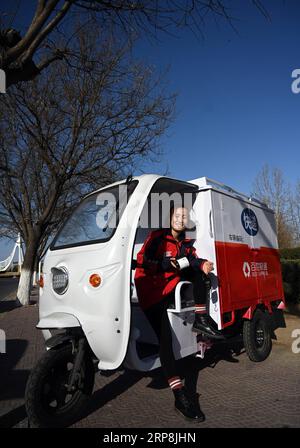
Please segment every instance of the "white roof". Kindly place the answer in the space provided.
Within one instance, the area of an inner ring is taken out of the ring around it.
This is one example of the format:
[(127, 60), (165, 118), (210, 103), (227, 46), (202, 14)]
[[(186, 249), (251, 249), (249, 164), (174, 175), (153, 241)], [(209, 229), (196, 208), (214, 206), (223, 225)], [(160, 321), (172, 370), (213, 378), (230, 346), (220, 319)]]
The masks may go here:
[(188, 181), (190, 182), (197, 185), (200, 189), (206, 189), (208, 188), (220, 191), (229, 195), (233, 197), (242, 199), (260, 206), (265, 208), (269, 208), (266, 204), (259, 200), (253, 197), (245, 195), (244, 193), (239, 192), (228, 186), (227, 185), (215, 180), (206, 177), (202, 177), (200, 178), (195, 179)]

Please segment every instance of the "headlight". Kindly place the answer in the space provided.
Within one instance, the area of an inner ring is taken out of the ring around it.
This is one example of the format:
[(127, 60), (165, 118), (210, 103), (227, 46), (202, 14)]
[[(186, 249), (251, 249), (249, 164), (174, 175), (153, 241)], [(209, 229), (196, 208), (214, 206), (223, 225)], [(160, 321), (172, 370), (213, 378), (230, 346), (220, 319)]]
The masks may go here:
[(53, 268), (51, 269), (52, 275), (52, 285), (53, 289), (56, 293), (61, 295), (65, 293), (68, 287), (68, 273), (66, 269), (67, 268), (61, 267), (59, 268)]

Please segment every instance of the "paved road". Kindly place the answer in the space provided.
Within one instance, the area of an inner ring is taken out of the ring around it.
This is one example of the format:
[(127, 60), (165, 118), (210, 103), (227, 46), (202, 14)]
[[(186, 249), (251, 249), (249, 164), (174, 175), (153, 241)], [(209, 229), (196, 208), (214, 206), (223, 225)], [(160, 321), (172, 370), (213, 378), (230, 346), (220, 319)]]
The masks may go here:
[(19, 280), (19, 278), (7, 277), (9, 278), (0, 278), (0, 301), (6, 299), (12, 299), (16, 294), (17, 289)]
[[(270, 357), (262, 363), (252, 363), (243, 351), (231, 359), (225, 349), (210, 353), (206, 362), (193, 358), (188, 358), (181, 363), (181, 368), (187, 372), (186, 380), (190, 386), (196, 386), (200, 396), (200, 405), (206, 415), (206, 422), (196, 425), (201, 428), (274, 427), (300, 427), (300, 354), (293, 353), (291, 347), (293, 340), (290, 335), (294, 328), (300, 328), (300, 319), (296, 317), (287, 317), (288, 328), (278, 330), (278, 340), (274, 345)], [(84, 417), (73, 427), (118, 428), (195, 428), (195, 424), (187, 422), (174, 412), (172, 395), (165, 382), (159, 369), (151, 373), (142, 374), (121, 369), (111, 372), (97, 374), (94, 391)], [(24, 391), (29, 372), (44, 351), (43, 335), (34, 328), (38, 320), (38, 311), (37, 306), (14, 308), (11, 302), (0, 302), (0, 326), (7, 334), (7, 353), (0, 355), (0, 427), (26, 427), (27, 422), (24, 404)]]

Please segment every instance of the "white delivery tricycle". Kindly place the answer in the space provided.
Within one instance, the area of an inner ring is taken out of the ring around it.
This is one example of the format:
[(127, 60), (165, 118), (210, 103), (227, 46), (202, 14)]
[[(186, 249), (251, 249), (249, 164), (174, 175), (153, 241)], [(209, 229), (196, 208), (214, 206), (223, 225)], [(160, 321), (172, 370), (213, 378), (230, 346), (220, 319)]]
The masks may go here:
[[(227, 338), (241, 336), (248, 356), (253, 361), (262, 361), (270, 354), (275, 328), (284, 325), (283, 312), (284, 300), (274, 214), (267, 206), (224, 185), (204, 177), (186, 182), (156, 175), (144, 175), (123, 180), (86, 196), (55, 237), (45, 257), (40, 284), (39, 320), (37, 328), (43, 331), (47, 350), (31, 372), (26, 388), (25, 401), (30, 427), (68, 426), (79, 417), (93, 389), (96, 363), (99, 370), (113, 370), (121, 367), (147, 372), (160, 366), (157, 339), (139, 305), (134, 283), (136, 256), (151, 231), (168, 225), (170, 206), (183, 198), (190, 211), (190, 224), (187, 236), (194, 238), (198, 256), (214, 262), (215, 270), (210, 275), (211, 287), (208, 299), (209, 314), (213, 325)], [(192, 331), (194, 316), (194, 305), (191, 283), (179, 281), (175, 293), (175, 307), (168, 311), (173, 334), (173, 348), (176, 360), (191, 355), (203, 357), (205, 351), (213, 342)]]

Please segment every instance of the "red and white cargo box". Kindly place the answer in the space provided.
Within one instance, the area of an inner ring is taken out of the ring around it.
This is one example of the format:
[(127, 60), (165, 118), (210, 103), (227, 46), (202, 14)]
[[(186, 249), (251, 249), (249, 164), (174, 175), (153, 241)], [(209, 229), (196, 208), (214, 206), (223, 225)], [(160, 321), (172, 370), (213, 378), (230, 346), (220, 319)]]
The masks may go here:
[(284, 308), (284, 297), (274, 212), (263, 203), (233, 190), (225, 185), (202, 176), (202, 178), (189, 181), (199, 186), (199, 191), (193, 209), (193, 218), (197, 228), (195, 245), (198, 255), (202, 258), (206, 258), (214, 262), (215, 266), (212, 277), (212, 287), (210, 301), (210, 314), (220, 330), (234, 323), (239, 310), (239, 317), (251, 319), (255, 309), (260, 303), (272, 313), (272, 304), (277, 307)]

